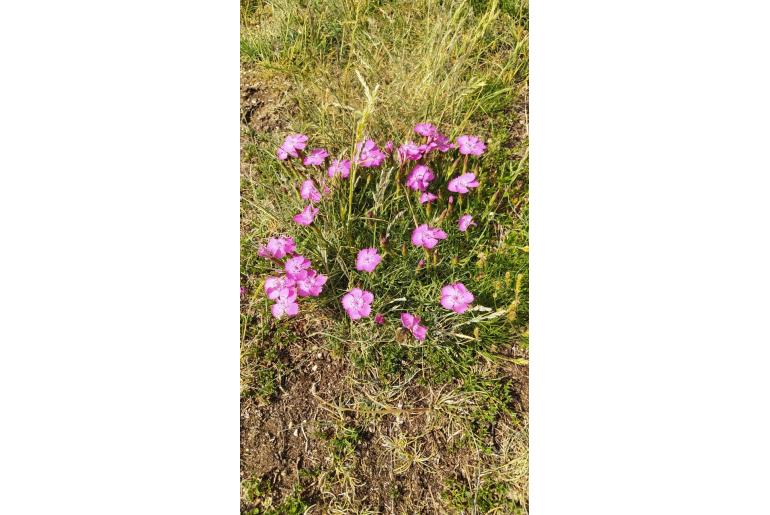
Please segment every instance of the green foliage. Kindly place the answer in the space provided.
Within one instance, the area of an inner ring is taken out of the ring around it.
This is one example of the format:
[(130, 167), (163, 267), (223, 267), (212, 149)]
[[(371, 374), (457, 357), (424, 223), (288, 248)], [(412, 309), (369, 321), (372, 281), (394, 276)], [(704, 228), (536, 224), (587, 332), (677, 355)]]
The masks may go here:
[(242, 316), (242, 334), (250, 340), (259, 337), (258, 344), (242, 345), (241, 359), (242, 377), (241, 395), (245, 397), (253, 396), (266, 401), (274, 397), (277, 391), (281, 375), (286, 371), (283, 356), (287, 347), (295, 340), (296, 336), (291, 327), (284, 325), (271, 325), (250, 323), (248, 317)]
[(513, 399), (511, 382), (507, 380), (491, 379), (484, 378), (473, 375), (467, 375), (461, 390), (471, 394), (475, 397), (474, 407), (471, 411), (470, 418), (473, 435), (482, 448), (488, 452), (491, 450), (486, 446), (487, 438), (495, 424), (501, 416), (507, 416), (513, 419), (517, 418), (511, 409)]
[(272, 492), (269, 482), (259, 479), (254, 479), (241, 482), (242, 494), (242, 501), (249, 505), (258, 504), (241, 510), (242, 515), (302, 515), (310, 506), (302, 499), (302, 487), (298, 485), (295, 486), (293, 492), (287, 496), (276, 506), (263, 506), (263, 498)]
[(361, 441), (361, 432), (355, 428), (345, 426), (341, 426), (336, 429), (334, 436), (330, 440), (330, 445), (335, 459), (343, 462), (353, 454), (357, 446)]
[(503, 483), (483, 481), (479, 488), (472, 490), (465, 484), (455, 480), (448, 480), (442, 496), (452, 508), (472, 513), (488, 513), (492, 511), (514, 515), (520, 515), (528, 512), (516, 501), (508, 497), (510, 487)]

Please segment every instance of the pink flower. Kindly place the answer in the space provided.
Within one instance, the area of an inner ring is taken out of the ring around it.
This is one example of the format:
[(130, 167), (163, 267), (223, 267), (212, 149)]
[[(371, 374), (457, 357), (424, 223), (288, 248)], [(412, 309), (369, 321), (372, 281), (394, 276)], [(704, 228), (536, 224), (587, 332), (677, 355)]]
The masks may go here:
[(327, 282), (327, 277), (321, 274), (319, 274), (314, 270), (309, 270), (306, 277), (296, 282), (297, 290), (300, 297), (312, 296), (317, 297), (323, 291), (323, 285)]
[(349, 317), (353, 320), (357, 320), (364, 317), (368, 317), (371, 311), (371, 304), (373, 301), (374, 297), (372, 293), (358, 288), (354, 288), (342, 297), (341, 302)]
[(430, 228), (427, 224), (423, 224), (412, 231), (411, 240), (412, 244), (416, 246), (421, 246), (427, 249), (431, 249), (435, 247), (439, 240), (447, 239), (447, 234), (442, 230), (438, 228)]
[(280, 237), (269, 238), (267, 245), (260, 246), (258, 253), (259, 256), (270, 259), (281, 259), (287, 254), (293, 253), (296, 246), (294, 241), (291, 237), (279, 236)]
[(330, 154), (324, 149), (320, 148), (316, 148), (311, 151), (305, 158), (303, 162), (304, 166), (319, 165), (323, 165), (326, 158)]
[(432, 144), (434, 144), (435, 148), (442, 152), (446, 152), (456, 147), (447, 137), (442, 134), (438, 133), (432, 139)]
[(394, 142), (390, 140), (385, 144), (384, 149), (384, 151), (388, 154), (392, 154), (394, 147)]
[(466, 311), (469, 304), (473, 302), (474, 297), (461, 282), (454, 283), (444, 286), (441, 291), (441, 305), (445, 308), (453, 311), (457, 313), (462, 313)]
[(382, 257), (378, 253), (376, 248), (364, 248), (358, 252), (356, 260), (356, 270), (368, 272), (373, 272), (376, 267), (381, 261)]
[(281, 276), (277, 277), (273, 276), (268, 276), (265, 281), (264, 289), (268, 299), (275, 300), (279, 295), (280, 291), (286, 288), (291, 288), (295, 286), (295, 281), (285, 276)]
[(296, 302), (297, 294), (293, 288), (284, 288), (279, 291), (271, 310), (272, 313), (275, 318), (280, 318), (286, 315), (291, 317), (297, 315), (299, 306)]
[(385, 321), (385, 320), (384, 316), (380, 313), (377, 313), (374, 318), (375, 322), (379, 325), (383, 325)]
[(420, 198), (420, 202), (421, 204), (430, 203), (437, 199), (439, 197), (438, 196), (429, 192), (425, 192), (421, 194)]
[(307, 269), (309, 269), (311, 265), (311, 261), (301, 255), (297, 255), (287, 260), (284, 266), (287, 277), (296, 281), (304, 279), (307, 277), (308, 273)]
[(417, 165), (412, 170), (406, 181), (407, 186), (414, 190), (421, 191), (425, 191), (435, 176), (430, 168), (424, 165)]
[(312, 224), (316, 215), (318, 212), (318, 208), (313, 208), (312, 204), (308, 204), (301, 213), (293, 216), (293, 219), (297, 224), (305, 226)]
[(427, 143), (420, 146), (420, 149), (424, 155), (434, 150), (438, 150), (442, 152), (446, 152), (451, 149), (455, 146), (446, 136), (437, 132), (437, 133), (429, 138)]
[(342, 178), (346, 178), (349, 176), (351, 164), (350, 160), (333, 160), (331, 165), (328, 169), (328, 173), (329, 177), (333, 177), (339, 174)]
[(416, 339), (420, 341), (424, 341), (426, 337), (427, 333), (427, 327), (423, 326), (419, 324), (420, 318), (407, 312), (401, 314), (401, 320), (403, 327), (409, 330)]
[(473, 226), (477, 225), (474, 221), (473, 223), (472, 215), (468, 214), (464, 214), (466, 215), (461, 216), (458, 222), (458, 229), (464, 233), (472, 224)]
[(476, 179), (475, 174), (471, 173), (465, 173), (460, 176), (453, 179), (448, 183), (448, 190), (452, 192), (461, 193), (468, 193), (470, 188), (474, 188), (479, 186), (479, 183)]
[(373, 140), (369, 139), (364, 142), (358, 143), (355, 148), (356, 162), (360, 167), (375, 167), (380, 166), (387, 156), (379, 149)]
[(457, 143), (460, 153), (466, 155), (472, 155), (479, 156), (483, 154), (486, 148), (486, 146), (481, 139), (475, 136), (467, 135), (462, 135), (457, 138)]
[(448, 199), (448, 204), (451, 205), (454, 203), (454, 196), (450, 195)]
[(401, 163), (405, 162), (409, 160), (418, 160), (422, 157), (422, 153), (418, 145), (410, 141), (408, 141), (400, 146), (398, 149), (398, 156)]
[(306, 179), (301, 185), (300, 191), (300, 195), (302, 199), (309, 200), (312, 202), (319, 202), (321, 199), (321, 194), (316, 188), (314, 183), (312, 179)]
[(245, 295), (246, 291), (246, 290), (242, 285), (240, 288), (240, 294), (242, 298)]
[(303, 150), (306, 146), (308, 138), (305, 134), (291, 134), (285, 137), (283, 144), (278, 148), (277, 155), (281, 160), (285, 160), (290, 156), (295, 158), (299, 157), (298, 151)]
[(417, 264), (417, 268), (420, 269), (424, 267), (425, 265), (425, 261), (424, 259), (420, 259)]
[(414, 132), (422, 136), (429, 137), (433, 136), (438, 133), (438, 129), (433, 125), (429, 123), (419, 123), (414, 128)]

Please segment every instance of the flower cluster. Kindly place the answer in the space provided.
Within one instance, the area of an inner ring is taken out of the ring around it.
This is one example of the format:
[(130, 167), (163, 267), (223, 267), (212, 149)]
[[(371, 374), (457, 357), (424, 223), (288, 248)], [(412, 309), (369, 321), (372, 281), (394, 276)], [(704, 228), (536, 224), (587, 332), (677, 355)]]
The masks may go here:
[[(271, 309), (272, 313), (277, 319), (286, 316), (294, 316), (299, 312), (298, 297), (316, 297), (320, 295), (328, 278), (312, 269), (310, 260), (301, 255), (295, 253), (296, 245), (292, 237), (280, 236), (269, 239), (267, 244), (260, 247), (259, 255), (276, 263), (282, 268), (283, 274), (275, 276), (270, 276), (265, 279), (264, 287), (267, 298), (274, 301)], [(286, 261), (279, 261), (286, 256)]]
[[(418, 196), (420, 204), (430, 204), (440, 199), (440, 195), (429, 190), (438, 176), (427, 164), (433, 152), (445, 153), (456, 149), (459, 155), (456, 159), (463, 158), (462, 173), (450, 179), (446, 185), (447, 191), (462, 196), (481, 185), (475, 173), (466, 171), (469, 156), (481, 157), (487, 149), (481, 138), (471, 135), (460, 135), (453, 142), (431, 123), (420, 123), (414, 126), (417, 141), (408, 140), (397, 146), (390, 140), (381, 149), (373, 139), (366, 139), (357, 143), (349, 160), (339, 156), (333, 158), (325, 148), (315, 148), (306, 152), (308, 137), (303, 134), (288, 134), (275, 153), (280, 160), (299, 159), (308, 175), (299, 185), (299, 197), (307, 202), (301, 212), (292, 217), (299, 226), (312, 225), (321, 208), (323, 200), (340, 181), (350, 177), (352, 165), (359, 168), (378, 168), (391, 158), (401, 174), (402, 167), (412, 166), (403, 184)], [(298, 297), (318, 297), (322, 292), (328, 278), (313, 269), (310, 260), (296, 252), (296, 243), (289, 236), (276, 236), (259, 248), (259, 255), (280, 265), (283, 273), (266, 278), (264, 287), (267, 297), (274, 302), (270, 310), (276, 318), (296, 315), (299, 311)], [(370, 316), (375, 298), (374, 293), (355, 286), (341, 297), (341, 305), (351, 320), (359, 320)], [(439, 301), (441, 306), (456, 313), (464, 313), (474, 301), (474, 296), (460, 281), (443, 286)], [(448, 234), (441, 228), (422, 223), (412, 230), (411, 239), (413, 245), (425, 249), (427, 259), (439, 242), (448, 238)], [(359, 249), (355, 261), (355, 269), (359, 272), (373, 274), (383, 259), (375, 247)], [(401, 325), (417, 340), (424, 341), (429, 330), (414, 313), (404, 312), (400, 314)], [(457, 221), (457, 230), (464, 233), (476, 224), (471, 213), (464, 213)], [(449, 195), (447, 210), (431, 222), (439, 226), (452, 207), (455, 196)], [(313, 167), (326, 167), (319, 177), (312, 177)], [(375, 323), (382, 325), (386, 320), (381, 312), (374, 316)], [(417, 270), (425, 266), (425, 260), (421, 259)]]

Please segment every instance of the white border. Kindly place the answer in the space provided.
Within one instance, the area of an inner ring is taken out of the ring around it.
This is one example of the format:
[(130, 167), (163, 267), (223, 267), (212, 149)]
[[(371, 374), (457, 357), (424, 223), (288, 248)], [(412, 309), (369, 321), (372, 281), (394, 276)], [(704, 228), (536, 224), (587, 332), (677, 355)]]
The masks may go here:
[(0, 46), (3, 56), (0, 104), (0, 216), (3, 236), (0, 281), (0, 391), (3, 412), (0, 445), (0, 513), (222, 514), (239, 512), (239, 333), (238, 324), (239, 214), (239, 7), (237, 2), (140, 2), (10, 2), (0, 7)]
[(770, 215), (769, 119), (768, 7), (756, 2), (620, 2), (585, 0), (578, 2), (532, 1), (531, 22), (531, 514), (770, 514), (767, 486), (770, 457), (768, 403), (770, 252), (766, 230)]

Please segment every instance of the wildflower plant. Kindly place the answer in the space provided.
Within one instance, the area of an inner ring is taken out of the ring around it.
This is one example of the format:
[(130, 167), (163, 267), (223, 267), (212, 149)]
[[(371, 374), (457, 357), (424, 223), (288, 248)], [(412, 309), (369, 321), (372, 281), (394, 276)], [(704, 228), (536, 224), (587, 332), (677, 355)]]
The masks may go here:
[(481, 136), (467, 134), (451, 139), (436, 124), (425, 122), (414, 125), (412, 134), (389, 140), (367, 137), (359, 121), (354, 142), (337, 147), (303, 134), (288, 134), (275, 152), (281, 177), (286, 178), (284, 201), (293, 208), (291, 235), (270, 235), (257, 254), (272, 264), (263, 286), (272, 314), (277, 320), (299, 315), (307, 305), (330, 310), (354, 332), (359, 325), (363, 331), (388, 331), (399, 341), (425, 345), (433, 339), (460, 344), (482, 337), (477, 324), (488, 319), (510, 320), (510, 306), (499, 303), (509, 295), (491, 292), (484, 272), (486, 248), (495, 241), (494, 203), (501, 194), (484, 165), (488, 147)]

